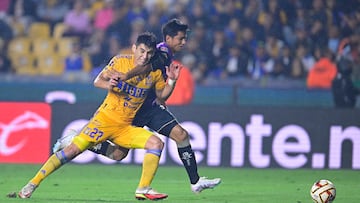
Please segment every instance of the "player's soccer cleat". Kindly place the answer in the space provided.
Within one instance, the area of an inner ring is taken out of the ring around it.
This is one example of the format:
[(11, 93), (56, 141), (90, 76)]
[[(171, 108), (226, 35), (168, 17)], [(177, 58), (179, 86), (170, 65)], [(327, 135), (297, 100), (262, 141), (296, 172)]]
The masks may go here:
[(221, 183), (221, 179), (220, 178), (210, 179), (206, 178), (208, 177), (200, 177), (200, 178), (196, 184), (191, 184), (191, 190), (195, 193), (199, 193), (205, 189), (212, 189)]
[(19, 197), (24, 199), (26, 198), (30, 198), (32, 194), (35, 190), (37, 187), (38, 186), (32, 183), (28, 183), (19, 191), (18, 195)]
[(168, 195), (163, 193), (160, 193), (150, 187), (145, 187), (143, 188), (138, 188), (135, 193), (135, 198), (139, 200), (147, 200), (145, 199), (152, 200), (160, 200), (164, 199), (168, 197)]
[(60, 137), (54, 145), (52, 151), (53, 149), (53, 153), (55, 153), (61, 150), (70, 145), (73, 139), (78, 133), (76, 130), (69, 130), (65, 136), (61, 138)]

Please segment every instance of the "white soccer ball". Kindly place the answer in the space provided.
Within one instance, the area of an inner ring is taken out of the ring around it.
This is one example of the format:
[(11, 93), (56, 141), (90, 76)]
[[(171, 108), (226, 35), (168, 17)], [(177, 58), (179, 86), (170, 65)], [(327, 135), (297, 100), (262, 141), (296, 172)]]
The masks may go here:
[(334, 185), (331, 181), (323, 179), (323, 180), (316, 181), (312, 186), (310, 192), (310, 194), (312, 198), (315, 203), (332, 203), (336, 196), (336, 189)]

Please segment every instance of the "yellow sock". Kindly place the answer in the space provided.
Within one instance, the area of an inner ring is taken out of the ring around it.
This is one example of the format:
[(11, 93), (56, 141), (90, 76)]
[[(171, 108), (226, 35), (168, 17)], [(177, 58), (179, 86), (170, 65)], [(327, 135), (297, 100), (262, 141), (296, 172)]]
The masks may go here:
[(55, 154), (51, 155), (53, 156), (50, 156), (46, 163), (45, 163), (30, 182), (34, 184), (39, 185), (42, 180), (43, 180), (54, 171), (62, 165), (60, 160), (59, 160)]
[(142, 174), (139, 185), (138, 186), (139, 188), (151, 186), (150, 185), (156, 173), (159, 163), (160, 156), (150, 153), (146, 153), (144, 158), (143, 165)]

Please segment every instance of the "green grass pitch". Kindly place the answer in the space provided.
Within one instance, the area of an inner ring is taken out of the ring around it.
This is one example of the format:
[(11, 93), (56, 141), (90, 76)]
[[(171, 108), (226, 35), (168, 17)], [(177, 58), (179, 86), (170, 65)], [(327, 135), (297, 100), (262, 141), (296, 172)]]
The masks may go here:
[[(222, 177), (222, 183), (216, 188), (212, 190), (206, 190), (199, 194), (192, 194), (185, 170), (180, 166), (176, 167), (160, 166), (152, 185), (157, 190), (169, 194), (168, 198), (162, 202), (226, 203), (234, 202), (255, 203), (307, 203), (312, 202), (309, 192), (311, 186), (317, 179), (329, 179), (334, 183), (337, 189), (336, 203), (354, 203), (360, 201), (360, 172), (355, 170), (321, 170), (299, 169), (295, 170), (275, 169), (226, 168), (217, 168), (199, 167), (200, 175), (211, 177)], [(46, 179), (36, 191), (30, 199), (8, 198), (7, 193), (16, 192), (39, 170), (40, 165), (30, 165), (0, 164), (0, 203), (12, 203), (16, 202), (27, 203), (98, 203), (109, 203), (136, 202), (134, 192), (140, 177), (141, 165), (123, 165), (119, 164), (113, 165), (91, 164), (84, 165), (70, 164), (64, 166)]]

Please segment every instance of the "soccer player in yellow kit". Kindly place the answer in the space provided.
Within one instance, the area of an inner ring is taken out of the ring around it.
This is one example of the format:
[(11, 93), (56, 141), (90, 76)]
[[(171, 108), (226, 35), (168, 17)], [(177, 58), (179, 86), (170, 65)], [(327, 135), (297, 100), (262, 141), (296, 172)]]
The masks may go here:
[[(158, 137), (151, 132), (141, 127), (136, 127), (131, 125), (133, 119), (137, 111), (145, 100), (148, 90), (153, 87), (160, 98), (168, 96), (173, 88), (164, 82), (161, 69), (156, 70), (152, 70), (148, 64), (156, 49), (156, 37), (151, 33), (147, 32), (139, 35), (136, 42), (131, 48), (135, 55), (121, 55), (114, 57), (97, 77), (94, 82), (95, 85), (100, 86), (108, 85), (109, 89), (107, 96), (92, 118), (83, 128), (79, 134), (75, 137), (70, 145), (52, 155), (41, 168), (38, 172), (21, 190), (17, 195), (21, 198), (30, 198), (32, 194), (42, 181), (54, 171), (80, 154), (84, 151), (93, 146), (108, 139), (118, 145), (128, 148), (139, 148), (147, 150), (144, 157), (142, 174), (137, 190), (136, 188), (135, 197), (140, 200), (148, 199), (153, 200), (157, 200), (167, 198), (167, 194), (160, 193), (150, 187), (152, 181), (159, 165), (159, 160), (164, 144)], [(144, 73), (125, 81), (118, 81), (118, 73), (125, 73), (136, 66), (142, 66), (146, 67)], [(173, 66), (166, 71), (177, 79), (180, 70)]]

